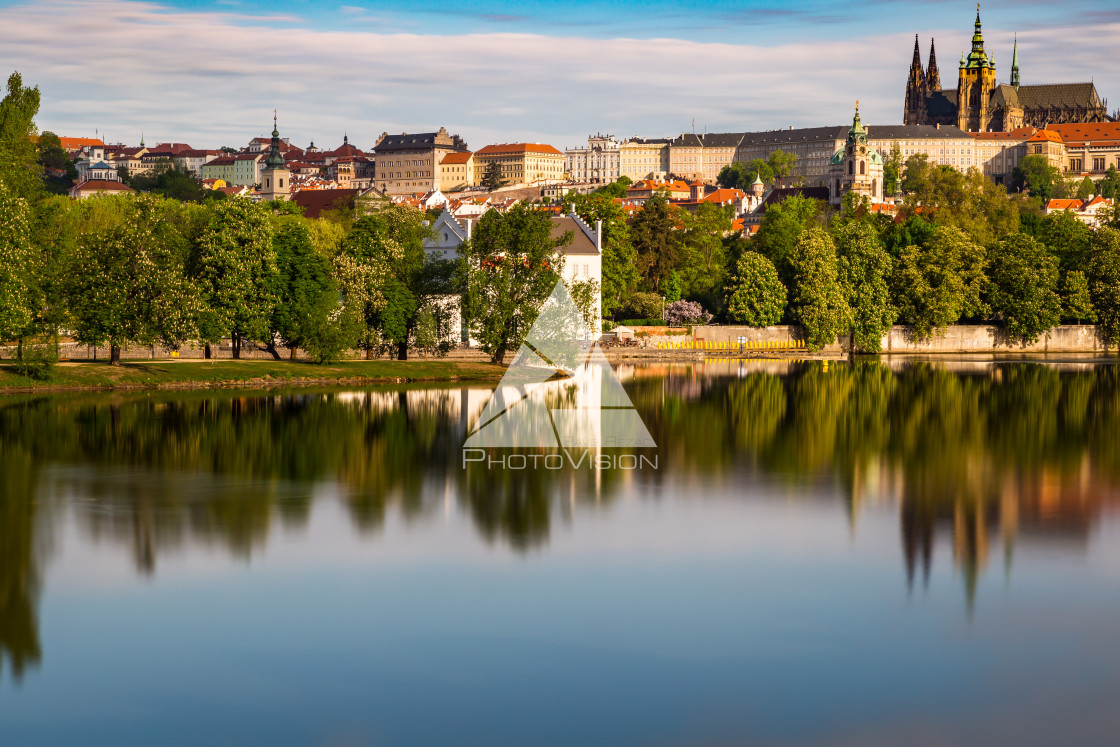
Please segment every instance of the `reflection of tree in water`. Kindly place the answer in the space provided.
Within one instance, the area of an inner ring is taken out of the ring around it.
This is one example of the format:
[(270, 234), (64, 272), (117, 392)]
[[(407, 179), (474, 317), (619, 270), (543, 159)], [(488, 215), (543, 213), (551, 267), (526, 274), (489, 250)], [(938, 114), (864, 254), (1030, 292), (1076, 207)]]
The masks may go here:
[(37, 602), (40, 586), (40, 565), (35, 546), (35, 495), (37, 471), (29, 454), (21, 450), (4, 448), (0, 452), (0, 676), (4, 676), (5, 662), (16, 680), (21, 679), (27, 667), (38, 664), (41, 657), (37, 618)]

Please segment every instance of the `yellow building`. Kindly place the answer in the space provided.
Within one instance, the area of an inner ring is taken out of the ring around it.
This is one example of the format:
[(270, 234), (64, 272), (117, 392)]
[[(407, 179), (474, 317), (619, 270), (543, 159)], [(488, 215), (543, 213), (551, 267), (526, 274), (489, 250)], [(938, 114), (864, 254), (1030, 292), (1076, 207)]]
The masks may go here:
[(528, 143), (512, 143), (485, 146), (474, 154), (474, 167), (480, 181), (484, 176), (490, 163), (497, 163), (503, 184), (508, 185), (548, 181), (557, 182), (564, 179), (565, 154), (551, 145)]
[(670, 172), (669, 139), (654, 139), (632, 138), (619, 146), (620, 156), (620, 176), (626, 176), (633, 182), (648, 179), (665, 180)]
[(446, 154), (440, 164), (440, 172), (439, 189), (443, 192), (450, 192), (477, 185), (474, 156), (473, 152), (466, 151)]

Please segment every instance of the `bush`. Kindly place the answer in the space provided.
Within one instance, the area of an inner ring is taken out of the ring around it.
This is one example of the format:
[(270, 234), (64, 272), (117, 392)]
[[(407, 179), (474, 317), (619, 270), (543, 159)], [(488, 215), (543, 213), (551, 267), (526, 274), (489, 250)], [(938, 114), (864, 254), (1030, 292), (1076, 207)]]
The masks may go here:
[(623, 326), (635, 327), (644, 326), (665, 326), (665, 321), (661, 319), (642, 319), (628, 319), (618, 322), (618, 325)]
[(14, 361), (17, 374), (40, 381), (48, 381), (52, 378), (54, 366), (58, 363), (58, 346), (52, 342), (47, 344), (23, 346), (22, 357)]
[(680, 326), (698, 324), (705, 324), (712, 319), (712, 315), (706, 312), (700, 304), (695, 302), (681, 300), (668, 305), (665, 310), (665, 321), (670, 326)]
[(635, 292), (624, 306), (624, 312), (632, 318), (643, 319), (655, 318), (661, 314), (664, 300), (658, 294), (649, 292)]

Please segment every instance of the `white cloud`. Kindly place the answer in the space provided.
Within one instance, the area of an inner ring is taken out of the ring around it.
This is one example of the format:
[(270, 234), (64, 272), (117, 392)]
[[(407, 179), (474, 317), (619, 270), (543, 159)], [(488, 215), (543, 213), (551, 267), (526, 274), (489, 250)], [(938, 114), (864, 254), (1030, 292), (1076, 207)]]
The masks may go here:
[[(142, 129), (150, 142), (175, 139), (200, 146), (238, 145), (270, 129), (272, 108), (279, 108), (282, 132), (300, 143), (337, 144), (345, 130), (359, 146), (370, 147), (380, 132), (423, 131), (445, 126), (478, 147), (488, 142), (527, 140), (573, 146), (593, 131), (661, 136), (678, 134), (695, 118), (697, 130), (722, 131), (836, 124), (846, 120), (857, 98), (868, 123), (899, 123), (912, 40), (908, 35), (832, 39), (769, 47), (695, 42), (676, 39), (598, 39), (517, 34), (414, 35), (347, 30), (317, 30), (287, 16), (251, 17), (236, 13), (188, 12), (152, 4), (103, 0), (80, 2), (51, 1), (0, 9), (0, 69), (17, 69), (44, 94), (39, 126), (69, 135), (90, 135), (96, 127), (114, 140), (136, 141)], [(1120, 72), (1107, 65), (1120, 23), (1085, 32), (1055, 29), (1019, 34), (1024, 82), (1085, 79), (1094, 73), (1103, 96), (1120, 85)], [(939, 32), (944, 83), (952, 87), (956, 56), (946, 48), (963, 32)], [(1005, 78), (1011, 40), (994, 31), (987, 33)]]

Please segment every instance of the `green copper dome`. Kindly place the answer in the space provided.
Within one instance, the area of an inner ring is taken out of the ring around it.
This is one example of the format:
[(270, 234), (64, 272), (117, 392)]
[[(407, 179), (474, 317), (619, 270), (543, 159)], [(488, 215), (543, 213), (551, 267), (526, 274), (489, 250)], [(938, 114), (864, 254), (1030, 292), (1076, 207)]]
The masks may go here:
[(974, 34), (972, 38), (972, 47), (970, 52), (966, 58), (962, 59), (962, 68), (969, 69), (994, 68), (994, 62), (990, 61), (984, 49), (984, 42), (981, 27), (981, 21), (979, 11), (979, 4), (977, 4), (977, 13), (974, 26)]
[(266, 160), (266, 167), (271, 169), (284, 168), (285, 162), (282, 154), (280, 150), (280, 142), (278, 129), (276, 119), (276, 114), (274, 111), (274, 127), (268, 156)]

